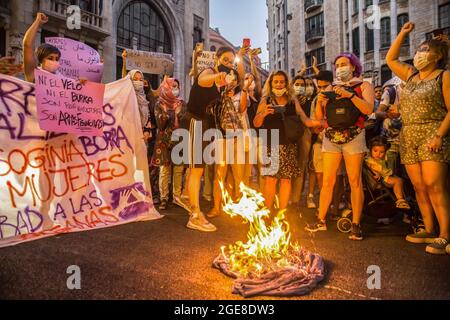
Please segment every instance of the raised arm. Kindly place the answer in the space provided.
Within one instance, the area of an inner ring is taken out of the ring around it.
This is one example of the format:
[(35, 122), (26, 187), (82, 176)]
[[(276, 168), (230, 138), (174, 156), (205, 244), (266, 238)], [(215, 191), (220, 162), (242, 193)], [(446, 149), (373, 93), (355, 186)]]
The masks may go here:
[(127, 75), (126, 61), (127, 59), (127, 52), (125, 48), (122, 54), (122, 78), (125, 78)]
[(307, 69), (306, 64), (304, 60), (302, 60), (301, 65), (301, 67), (297, 74), (302, 77), (306, 74)]
[(249, 99), (248, 90), (253, 81), (254, 80), (249, 80), (245, 86), (245, 83), (243, 89), (241, 92), (240, 104), (240, 108), (239, 109), (240, 113), (245, 113), (247, 110), (249, 102)]
[(192, 60), (192, 66), (189, 76), (194, 79), (198, 76), (198, 67), (197, 62), (198, 64), (198, 59), (202, 53), (202, 51), (200, 47), (196, 46), (196, 48), (193, 53)]
[(255, 79), (255, 86), (256, 92), (257, 92), (259, 97), (261, 97), (262, 93), (262, 87), (261, 80), (261, 76), (257, 67), (254, 60), (254, 51), (251, 51), (249, 55), (251, 66), (252, 74), (254, 75)]
[(313, 59), (313, 63), (312, 67), (313, 71), (315, 74), (316, 75), (318, 75), (320, 73), (320, 69), (317, 66), (317, 59), (314, 55), (312, 58)]
[(30, 82), (34, 82), (34, 71), (37, 66), (36, 60), (34, 54), (34, 47), (36, 39), (37, 34), (42, 25), (48, 22), (48, 18), (45, 14), (38, 12), (35, 20), (25, 34), (23, 41), (23, 56), (25, 76), (26, 81)]
[(227, 84), (225, 79), (226, 77), (226, 73), (222, 72), (218, 73), (216, 73), (211, 69), (207, 69), (200, 73), (199, 77), (198, 82), (201, 87), (210, 88), (214, 85), (215, 82), (218, 87), (222, 87)]
[(403, 43), (410, 32), (411, 33), (414, 29), (414, 24), (408, 21), (403, 27), (396, 39), (391, 46), (388, 52), (386, 57), (386, 61), (390, 69), (403, 81), (407, 81), (414, 72), (415, 71), (414, 67), (406, 63), (400, 61), (399, 59), (401, 51), (401, 47)]
[(245, 73), (246, 73), (245, 69), (245, 65), (244, 56), (248, 55), (249, 49), (247, 46), (246, 48), (242, 48), (238, 51), (237, 56), (239, 59), (239, 61), (237, 65), (237, 72), (239, 76), (240, 81), (239, 85), (242, 87), (245, 80)]

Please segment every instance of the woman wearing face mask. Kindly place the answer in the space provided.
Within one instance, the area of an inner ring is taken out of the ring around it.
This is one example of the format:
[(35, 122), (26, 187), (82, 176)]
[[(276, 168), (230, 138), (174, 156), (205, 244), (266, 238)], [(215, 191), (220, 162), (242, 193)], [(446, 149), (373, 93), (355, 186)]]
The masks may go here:
[[(291, 180), (300, 174), (300, 169), (297, 163), (297, 155), (298, 151), (297, 144), (290, 142), (287, 138), (285, 131), (286, 130), (281, 112), (283, 112), (285, 117), (297, 114), (307, 127), (320, 127), (320, 121), (315, 121), (311, 120), (306, 116), (293, 92), (289, 79), (286, 73), (282, 71), (278, 71), (271, 74), (265, 85), (263, 92), (263, 97), (254, 120), (254, 124), (256, 128), (263, 127), (268, 130), (268, 138), (267, 153), (271, 160), (270, 167), (264, 167), (262, 173), (265, 177), (263, 193), (267, 207), (272, 210), (278, 181), (280, 181), (280, 210), (286, 209), (288, 205), (291, 191)], [(279, 145), (272, 145), (270, 139), (272, 131), (279, 134)], [(274, 106), (277, 106), (277, 113), (275, 113)]]
[[(304, 184), (304, 180), (307, 172), (312, 142), (312, 134), (310, 130), (304, 130), (303, 135), (299, 143), (298, 162), (301, 172), (299, 176), (294, 179), (291, 198), (292, 205), (299, 208)], [(304, 112), (308, 116), (310, 116), (311, 108), (311, 104), (315, 96), (316, 89), (314, 83), (311, 79), (306, 79), (300, 76), (296, 76), (294, 80), (294, 92)]]
[(180, 201), (182, 184), (182, 177), (184, 169), (183, 165), (172, 165), (171, 152), (173, 145), (171, 140), (173, 132), (180, 127), (181, 122), (185, 109), (185, 102), (179, 98), (180, 89), (178, 80), (166, 77), (160, 87), (160, 94), (155, 106), (155, 115), (158, 131), (152, 160), (152, 164), (160, 168), (159, 177), (160, 202), (159, 209), (166, 210), (168, 206), (169, 196), (169, 186), (173, 168), (173, 196), (175, 204), (180, 205)]
[(323, 183), (320, 195), (319, 214), (316, 222), (307, 226), (306, 230), (312, 232), (327, 231), (326, 216), (332, 200), (334, 186), (336, 182), (336, 176), (343, 157), (351, 190), (351, 198), (353, 217), (353, 221), (350, 240), (362, 240), (363, 238), (360, 224), (364, 202), (364, 195), (362, 183), (362, 167), (365, 154), (368, 150), (366, 145), (364, 128), (365, 116), (373, 112), (375, 96), (373, 88), (371, 84), (360, 79), (362, 67), (358, 58), (353, 53), (343, 53), (337, 57), (334, 63), (336, 68), (336, 79), (333, 87), (321, 92), (317, 100), (316, 119), (327, 119), (327, 127), (324, 133), (322, 149), (324, 170), (323, 175)]
[[(201, 180), (206, 162), (203, 156), (203, 152), (207, 145), (203, 140), (203, 133), (210, 128), (214, 128), (215, 125), (212, 116), (208, 113), (210, 105), (220, 98), (221, 94), (221, 89), (227, 85), (226, 79), (230, 74), (233, 69), (236, 56), (234, 50), (228, 47), (220, 47), (216, 53), (216, 67), (204, 70), (195, 78), (193, 86), (191, 90), (185, 118), (185, 127), (189, 129), (189, 141), (188, 160), (186, 165), (189, 165), (188, 189), (189, 193), (189, 204), (185, 203), (190, 209), (190, 217), (187, 227), (196, 230), (206, 232), (211, 232), (216, 231), (216, 227), (207, 220), (201, 211), (199, 201)], [(240, 59), (237, 71), (240, 79), (243, 79), (245, 74), (243, 62), (243, 55), (247, 53), (248, 49), (241, 49), (239, 53)]]
[[(45, 14), (38, 12), (35, 20), (26, 33), (24, 37), (23, 44), (24, 65), (25, 77), (26, 81), (34, 83), (35, 81), (34, 72), (36, 67), (47, 72), (56, 73), (59, 67), (59, 60), (61, 56), (61, 53), (58, 48), (48, 44), (43, 44), (36, 49), (36, 53), (33, 52), (36, 37), (39, 30), (44, 24), (48, 22), (48, 18)], [(37, 58), (37, 64), (36, 62), (35, 53)]]
[[(407, 236), (406, 240), (413, 243), (427, 243), (426, 252), (433, 254), (445, 254), (450, 238), (450, 206), (448, 186), (446, 182), (450, 160), (450, 71), (446, 71), (448, 60), (449, 46), (444, 37), (439, 37), (423, 42), (419, 47), (414, 59), (414, 67), (399, 61), (400, 49), (408, 34), (414, 30), (414, 23), (408, 22), (403, 27), (387, 55), (387, 62), (392, 71), (402, 80), (406, 82), (400, 97), (399, 109), (402, 119), (403, 125), (400, 136), (400, 153), (401, 159), (415, 188), (416, 196), (425, 225), (425, 231)], [(439, 234), (435, 228), (434, 219), (435, 215), (439, 224)]]

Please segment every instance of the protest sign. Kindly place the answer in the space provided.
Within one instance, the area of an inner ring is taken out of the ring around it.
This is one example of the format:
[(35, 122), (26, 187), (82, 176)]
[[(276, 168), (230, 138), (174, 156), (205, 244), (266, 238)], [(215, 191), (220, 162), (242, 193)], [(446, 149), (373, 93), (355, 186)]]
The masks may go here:
[(104, 98), (103, 111), (104, 128), (102, 137), (94, 137), (44, 131), (39, 128), (35, 97), (35, 86), (16, 78), (0, 75), (0, 176), (0, 247), (12, 245), (62, 233), (75, 232), (114, 226), (130, 222), (156, 219), (161, 217), (154, 207), (152, 201), (147, 159), (147, 152), (140, 123), (138, 104), (134, 89), (129, 77), (106, 85)]
[(174, 63), (172, 55), (162, 53), (150, 52), (135, 50), (127, 50), (126, 66), (128, 70), (138, 69), (144, 73), (152, 74), (165, 75), (172, 75), (174, 68)]
[(71, 133), (89, 135), (101, 135), (103, 127), (103, 100), (105, 85), (98, 83), (88, 82), (83, 85), (77, 81), (37, 69), (35, 71), (36, 97), (40, 128), (49, 131)]
[(63, 76), (73, 79), (85, 78), (93, 82), (101, 82), (103, 74), (103, 63), (101, 63), (101, 58), (99, 54), (96, 50), (85, 44), (68, 38), (50, 37), (45, 39), (46, 43), (55, 46), (61, 51), (60, 66), (58, 70)]
[[(199, 73), (204, 70), (210, 68), (214, 68), (215, 66), (215, 60), (216, 54), (215, 52), (207, 51), (202, 51), (201, 55), (197, 58), (197, 65), (198, 71)], [(195, 53), (196, 52), (192, 53), (195, 54)]]

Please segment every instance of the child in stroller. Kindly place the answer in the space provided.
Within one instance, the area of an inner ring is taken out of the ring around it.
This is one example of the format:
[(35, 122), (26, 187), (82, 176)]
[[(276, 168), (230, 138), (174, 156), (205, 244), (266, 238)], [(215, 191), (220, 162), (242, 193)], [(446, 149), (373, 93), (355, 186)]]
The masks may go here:
[[(384, 221), (397, 214), (396, 209), (402, 210), (406, 217), (410, 215), (411, 206), (406, 199), (404, 189), (404, 180), (394, 175), (391, 169), (388, 168), (385, 158), (386, 152), (389, 148), (389, 144), (385, 137), (376, 137), (371, 140), (370, 147), (370, 151), (365, 160), (362, 171), (363, 181), (365, 192), (365, 204), (367, 215), (377, 217), (379, 222)], [(340, 231), (345, 233), (349, 231), (349, 226), (351, 226), (351, 210), (345, 210), (338, 221), (337, 226)], [(386, 205), (390, 208), (395, 210), (386, 209)], [(396, 206), (391, 206), (393, 201)], [(381, 207), (383, 210), (377, 210)]]
[(393, 175), (392, 169), (388, 168), (387, 161), (385, 160), (386, 154), (390, 146), (385, 137), (380, 136), (372, 139), (370, 145), (370, 151), (365, 160), (365, 165), (373, 175), (374, 179), (388, 188), (392, 188), (396, 197), (396, 207), (399, 209), (410, 210), (411, 208), (407, 201), (405, 199), (403, 187), (404, 184), (402, 178)]

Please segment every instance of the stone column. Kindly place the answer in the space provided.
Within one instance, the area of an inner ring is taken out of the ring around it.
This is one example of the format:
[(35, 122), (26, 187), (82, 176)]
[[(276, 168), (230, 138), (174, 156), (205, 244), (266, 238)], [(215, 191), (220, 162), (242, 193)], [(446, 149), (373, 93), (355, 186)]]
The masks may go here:
[(352, 52), (353, 50), (353, 21), (352, 17), (353, 13), (353, 9), (352, 0), (349, 0), (348, 3), (348, 9), (347, 7), (348, 13), (348, 29), (349, 37), (348, 44), (349, 52)]
[[(381, 40), (381, 32), (380, 21), (381, 17), (377, 16), (379, 17), (376, 17), (377, 21), (374, 21), (373, 28), (374, 26), (374, 61), (375, 65), (374, 67), (374, 71), (376, 70), (378, 71), (378, 75), (380, 75), (381, 69), (381, 63), (380, 58), (381, 58), (380, 54)], [(373, 2), (373, 6), (376, 7), (379, 5), (379, 0), (374, 0)]]
[(397, 5), (396, 0), (391, 0), (390, 2), (390, 6), (391, 32), (391, 42), (392, 44), (395, 40), (397, 36)]
[(360, 53), (360, 60), (363, 67), (364, 67), (365, 60), (365, 56), (364, 55), (366, 51), (365, 40), (365, 28), (364, 17), (364, 13), (363, 9), (365, 5), (365, 1), (363, 0), (358, 0), (359, 2), (358, 25), (359, 23), (359, 35), (360, 49), (359, 47)]

